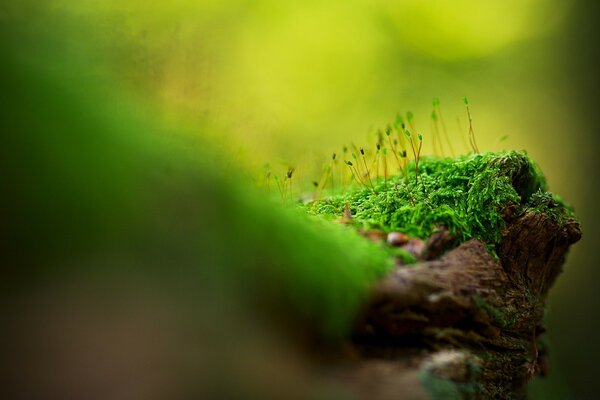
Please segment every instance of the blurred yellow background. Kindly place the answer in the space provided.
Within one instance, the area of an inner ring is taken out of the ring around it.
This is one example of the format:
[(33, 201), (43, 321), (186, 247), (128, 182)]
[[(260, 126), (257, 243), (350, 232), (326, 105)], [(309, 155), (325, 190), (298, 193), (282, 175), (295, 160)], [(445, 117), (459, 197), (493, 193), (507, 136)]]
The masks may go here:
[[(458, 136), (457, 116), (461, 118), (463, 133), (466, 137), (466, 120), (461, 100), (466, 94), (473, 104), (478, 134), (483, 148), (493, 150), (503, 147), (535, 149), (540, 143), (534, 132), (543, 132), (550, 152), (562, 149), (558, 133), (571, 128), (576, 121), (570, 120), (558, 79), (564, 59), (553, 49), (552, 38), (562, 33), (571, 2), (533, 0), (492, 2), (456, 1), (346, 1), (342, 2), (202, 1), (178, 0), (151, 6), (142, 1), (99, 1), (77, 2), (61, 0), (57, 8), (76, 15), (92, 26), (105, 59), (101, 63), (118, 82), (152, 97), (168, 110), (192, 119), (206, 117), (230, 135), (229, 144), (245, 148), (257, 159), (281, 158), (296, 162), (300, 154), (338, 148), (344, 142), (365, 140), (369, 130), (392, 121), (397, 112), (414, 111), (420, 131), (430, 131), (431, 98), (440, 97), (450, 128)], [(509, 134), (507, 144), (500, 144), (498, 139)]]
[(157, 105), (168, 117), (184, 122), (193, 132), (195, 124), (208, 121), (220, 135), (210, 138), (232, 163), (251, 169), (269, 160), (283, 172), (289, 163), (301, 167), (340, 148), (347, 142), (365, 142), (373, 130), (394, 121), (397, 112), (412, 111), (425, 138), (430, 130), (431, 99), (440, 98), (447, 124), (459, 149), (466, 150), (467, 121), (461, 97), (469, 96), (480, 150), (526, 149), (541, 166), (548, 179), (550, 188), (571, 203), (582, 220), (584, 239), (574, 249), (551, 296), (548, 319), (552, 356), (552, 374), (546, 380), (534, 383), (533, 398), (581, 398), (592, 391), (592, 355), (598, 355), (592, 330), (600, 325), (590, 314), (595, 315), (599, 275), (591, 261), (598, 249), (593, 181), (597, 143), (593, 110), (596, 99), (588, 97), (595, 82), (587, 79), (595, 75), (592, 19), (586, 2), (574, 0), (430, 1), (348, 0), (344, 1), (206, 0), (173, 0), (166, 2), (103, 0), (51, 0), (52, 12), (69, 15), (86, 27), (85, 39), (72, 37), (72, 45), (90, 50), (97, 68), (89, 73), (104, 76), (120, 88)]

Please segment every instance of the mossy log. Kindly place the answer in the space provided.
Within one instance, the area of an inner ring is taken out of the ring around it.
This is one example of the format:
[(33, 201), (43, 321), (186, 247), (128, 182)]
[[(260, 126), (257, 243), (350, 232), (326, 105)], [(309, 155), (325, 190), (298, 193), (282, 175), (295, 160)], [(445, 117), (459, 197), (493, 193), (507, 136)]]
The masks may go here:
[[(239, 182), (239, 168), (225, 169), (209, 146), (166, 128), (164, 123), (106, 89), (106, 83), (91, 81), (93, 66), (66, 51), (54, 54), (50, 51), (68, 47), (55, 37), (41, 38), (36, 28), (61, 26), (60, 20), (38, 16), (24, 24), (19, 20), (2, 19), (0, 42), (6, 61), (0, 65), (0, 116), (10, 131), (0, 148), (0, 164), (6, 195), (2, 197), (3, 289), (7, 383), (2, 398), (88, 398), (93, 395), (124, 399), (143, 392), (154, 398), (286, 398), (313, 384), (294, 347), (281, 352), (272, 338), (316, 336), (337, 350), (366, 291), (392, 264), (389, 248), (375, 246), (349, 230), (315, 221), (275, 207)], [(544, 348), (541, 344), (544, 300), (560, 269), (569, 246), (580, 238), (579, 226), (545, 188), (543, 179), (525, 153), (510, 152), (502, 154), (484, 153), (448, 159), (429, 158), (405, 167), (406, 176), (377, 180), (373, 185), (306, 206), (312, 213), (336, 219), (354, 212), (357, 226), (375, 224), (387, 231), (401, 229), (420, 240), (429, 237), (419, 264), (397, 267), (373, 288), (350, 338), (352, 359), (345, 357), (344, 382), (365, 398), (523, 398), (527, 380), (536, 373), (545, 373)], [(319, 379), (325, 369), (317, 356)], [(299, 394), (293, 398), (324, 398)], [(498, 259), (487, 251), (493, 245)]]
[[(534, 375), (547, 373), (548, 366), (547, 347), (541, 338), (545, 330), (543, 321), (544, 307), (548, 291), (561, 271), (569, 246), (581, 239), (580, 225), (574, 219), (558, 220), (547, 213), (527, 207), (516, 213), (514, 208), (507, 208), (504, 215), (507, 223), (497, 249), (497, 257), (490, 254), (485, 244), (475, 239), (467, 241), (439, 258), (409, 266), (399, 265), (374, 288), (354, 332), (352, 344), (356, 357), (352, 368), (345, 377), (364, 398), (395, 399), (477, 399), (482, 398), (517, 399), (526, 397), (526, 385)], [(428, 242), (428, 247), (439, 253), (441, 240), (432, 237)]]

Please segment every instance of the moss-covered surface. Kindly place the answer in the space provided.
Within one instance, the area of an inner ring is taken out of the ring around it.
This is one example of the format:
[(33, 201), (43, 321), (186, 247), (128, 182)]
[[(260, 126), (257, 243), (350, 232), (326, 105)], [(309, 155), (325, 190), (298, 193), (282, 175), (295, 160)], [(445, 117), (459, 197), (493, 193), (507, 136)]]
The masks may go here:
[(456, 382), (449, 379), (445, 379), (434, 375), (427, 371), (421, 371), (419, 377), (430, 400), (458, 400), (476, 398), (481, 398), (481, 394), (483, 390), (476, 382), (476, 378), (473, 378), (472, 381), (464, 382)]
[[(411, 262), (416, 258), (403, 249), (374, 245), (347, 226), (312, 220), (297, 210), (280, 208), (237, 180), (202, 141), (194, 141), (106, 90), (103, 82), (90, 81), (89, 69), (82, 60), (70, 60), (67, 55), (44, 56), (49, 43), (19, 36), (17, 26), (1, 26), (0, 45), (5, 50), (6, 60), (0, 67), (0, 116), (10, 131), (0, 149), (0, 169), (7, 195), (2, 198), (2, 236), (7, 238), (2, 296), (7, 304), (37, 291), (54, 290), (66, 282), (98, 282), (99, 288), (90, 295), (99, 302), (113, 298), (115, 288), (135, 291), (144, 286), (178, 306), (179, 319), (218, 327), (219, 347), (236, 349), (246, 332), (236, 324), (242, 317), (261, 322), (264, 304), (284, 311), (286, 319), (308, 325), (323, 336), (338, 337), (347, 334), (373, 283), (392, 267), (391, 256)], [(547, 190), (543, 177), (525, 153), (511, 152), (468, 155), (452, 159), (423, 158), (417, 183), (415, 167), (410, 165), (407, 184), (403, 177), (376, 180), (374, 190), (358, 189), (302, 206), (311, 214), (330, 219), (341, 217), (346, 203), (350, 206), (354, 226), (400, 231), (426, 239), (441, 224), (462, 240), (480, 238), (492, 245), (498, 242), (507, 209), (528, 209), (547, 214), (559, 222), (571, 217), (571, 211)], [(488, 354), (484, 369), (457, 384), (427, 370), (420, 376), (428, 392), (444, 399), (478, 392), (477, 376), (492, 383), (514, 381), (508, 366), (529, 363), (529, 336), (514, 350)], [(500, 325), (511, 327), (513, 315), (482, 299), (478, 306)], [(484, 388), (495, 398), (509, 398), (512, 387), (505, 385)], [(227, 324), (214, 317), (236, 320), (235, 330), (221, 330)], [(40, 26), (61, 26), (51, 20)], [(507, 369), (500, 378), (496, 370)]]
[(518, 314), (515, 310), (503, 310), (491, 304), (478, 295), (473, 296), (473, 300), (476, 306), (482, 309), (492, 320), (498, 326), (502, 328), (508, 328), (514, 324)]
[(467, 352), (451, 350), (438, 352), (423, 363), (419, 372), (419, 378), (427, 394), (427, 397), (432, 400), (451, 399), (470, 399), (481, 398), (484, 393), (484, 389), (478, 380), (481, 375), (480, 359)]
[(345, 204), (349, 205), (355, 225), (390, 231), (400, 231), (419, 238), (426, 238), (441, 226), (445, 227), (461, 241), (477, 238), (492, 246), (499, 242), (502, 229), (505, 225), (505, 210), (510, 207), (517, 212), (527, 208), (550, 213), (558, 220), (572, 218), (572, 211), (557, 197), (548, 192), (545, 179), (537, 166), (525, 152), (509, 151), (497, 153), (468, 154), (454, 158), (424, 158), (420, 161), (418, 179), (413, 162), (409, 165), (408, 176), (395, 176), (387, 179), (379, 178), (374, 181), (374, 190), (356, 186), (346, 193), (308, 203), (304, 206), (309, 213), (332, 219), (342, 216)]
[(550, 192), (540, 189), (532, 194), (527, 203), (528, 207), (537, 212), (543, 213), (549, 216), (549, 217), (560, 225), (564, 224), (569, 219), (575, 219), (575, 215), (572, 207), (564, 202), (561, 197)]

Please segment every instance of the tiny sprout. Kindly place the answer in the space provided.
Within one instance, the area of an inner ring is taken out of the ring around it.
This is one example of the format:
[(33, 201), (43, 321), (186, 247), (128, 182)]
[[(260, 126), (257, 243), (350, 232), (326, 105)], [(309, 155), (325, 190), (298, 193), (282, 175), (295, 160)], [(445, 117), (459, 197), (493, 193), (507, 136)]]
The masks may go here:
[(402, 126), (404, 125), (404, 121), (401, 115), (398, 113), (396, 116), (395, 125), (398, 126)]
[(406, 125), (405, 124), (403, 121), (401, 125), (402, 130), (405, 130)]
[(407, 113), (407, 119), (409, 122), (410, 124), (413, 121), (414, 117), (413, 113), (409, 111)]
[(352, 153), (352, 157), (355, 159), (357, 159), (357, 155), (354, 153)]
[(336, 152), (332, 153), (332, 161), (331, 163), (332, 165), (328, 167), (328, 174), (330, 174), (331, 180), (331, 193), (333, 197), (333, 195), (335, 191), (335, 182), (333, 169), (336, 162)]
[(320, 184), (316, 181), (313, 181), (312, 183), (315, 188), (317, 188), (319, 185)]
[(405, 134), (407, 138), (411, 138), (411, 135), (410, 131), (406, 129), (405, 132)]
[(360, 176), (360, 174), (356, 168), (357, 167), (354, 167), (352, 162), (348, 160), (345, 160), (345, 164), (348, 165), (355, 179), (362, 185), (366, 187), (368, 186), (363, 182), (363, 181)]
[(347, 146), (343, 146), (343, 152), (346, 153), (348, 152), (348, 147)]
[(385, 148), (383, 148), (383, 155), (386, 156), (387, 154), (387, 149)]
[(435, 124), (434, 129), (435, 129), (433, 139), (434, 146), (435, 148), (436, 136), (439, 141), (439, 149), (441, 154), (443, 155), (444, 149), (443, 141), (441, 137), (438, 122), (441, 124), (441, 132), (443, 132), (444, 138), (447, 144), (450, 151), (451, 155), (455, 154), (452, 142), (448, 134), (445, 122), (443, 117), (439, 99), (434, 97), (433, 102), (435, 117), (432, 112), (432, 118)]
[(363, 162), (365, 169), (367, 178), (373, 192), (374, 192), (374, 187), (371, 178), (369, 169), (366, 161), (364, 148), (360, 147), (360, 153), (362, 157)]
[(423, 137), (421, 133), (418, 134), (418, 138), (421, 142), (423, 139)]
[(295, 170), (295, 169), (291, 167), (289, 168), (288, 169), (287, 174), (287, 178), (290, 179), (291, 179), (293, 174)]
[(466, 107), (468, 119), (469, 121), (469, 141), (471, 145), (472, 149), (474, 153), (479, 153), (479, 151), (478, 147), (476, 143), (474, 131), (473, 129), (472, 118), (470, 111), (469, 103), (467, 98), (465, 97), (463, 98)]
[(396, 139), (393, 140), (394, 145), (395, 147), (398, 143), (398, 140)]
[(399, 152), (400, 157), (405, 158), (407, 157), (407, 153), (406, 150), (401, 151), (403, 152)]
[(378, 153), (381, 149), (381, 146), (378, 142), (376, 146)]

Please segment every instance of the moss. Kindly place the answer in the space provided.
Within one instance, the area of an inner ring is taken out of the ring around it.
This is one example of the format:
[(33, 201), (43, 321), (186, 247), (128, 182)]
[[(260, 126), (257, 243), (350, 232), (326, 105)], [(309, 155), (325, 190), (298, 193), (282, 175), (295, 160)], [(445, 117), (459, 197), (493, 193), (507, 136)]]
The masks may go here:
[(527, 206), (534, 211), (546, 214), (552, 219), (559, 224), (563, 224), (570, 219), (575, 219), (574, 210), (568, 205), (558, 196), (546, 191), (538, 190), (530, 197), (527, 203)]
[(479, 398), (484, 390), (482, 386), (476, 382), (481, 372), (481, 368), (477, 365), (469, 362), (467, 366), (469, 373), (468, 381), (460, 382), (445, 378), (438, 375), (433, 372), (423, 368), (419, 373), (419, 378), (430, 400), (440, 400), (444, 399), (455, 400), (459, 400), (467, 398)]
[(474, 304), (487, 313), (490, 317), (498, 326), (502, 328), (506, 328), (514, 324), (515, 320), (515, 315), (510, 316), (506, 313), (486, 301), (482, 298), (477, 295), (473, 297)]
[[(484, 382), (481, 387), (482, 390), (480, 398), (493, 399), (523, 399), (524, 395), (514, 392), (521, 383), (517, 380), (523, 378), (524, 366), (529, 361), (522, 351), (516, 351), (508, 352), (489, 349), (489, 350), (478, 352), (477, 356), (484, 361), (481, 370), (480, 382)], [(529, 346), (530, 342), (526, 342), (524, 346)], [(515, 380), (516, 376), (522, 377)]]
[(427, 393), (429, 399), (434, 400), (438, 399), (459, 400), (463, 399), (459, 385), (453, 381), (436, 376), (426, 371), (422, 371), (419, 377)]
[(556, 216), (566, 216), (568, 208), (559, 199), (548, 192), (545, 179), (537, 166), (525, 152), (509, 151), (510, 152), (472, 154), (451, 158), (424, 157), (420, 162), (417, 182), (414, 162), (408, 166), (408, 178), (397, 176), (384, 182), (381, 178), (374, 183), (375, 191), (356, 187), (349, 192), (303, 205), (309, 213), (327, 218), (341, 217), (345, 203), (349, 205), (356, 225), (388, 231), (397, 230), (422, 239), (426, 238), (440, 226), (445, 226), (462, 241), (477, 238), (493, 247), (499, 242), (504, 225), (503, 208), (515, 205), (521, 209), (531, 207), (543, 212), (551, 210)]

